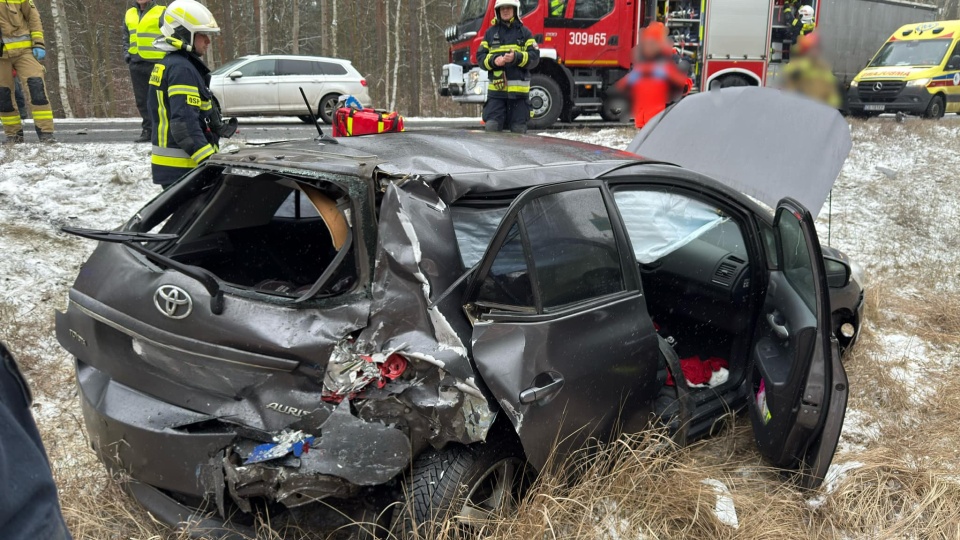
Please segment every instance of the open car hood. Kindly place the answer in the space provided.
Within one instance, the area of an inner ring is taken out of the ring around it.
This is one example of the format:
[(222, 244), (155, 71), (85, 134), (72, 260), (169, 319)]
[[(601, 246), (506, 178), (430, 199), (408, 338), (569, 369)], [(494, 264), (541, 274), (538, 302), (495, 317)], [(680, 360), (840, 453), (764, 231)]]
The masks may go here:
[(669, 162), (711, 177), (774, 208), (782, 198), (791, 197), (799, 201), (815, 216), (819, 213), (852, 147), (849, 125), (836, 110), (802, 96), (769, 88), (741, 87), (704, 92), (685, 98), (656, 117), (640, 131), (627, 150), (646, 158)]

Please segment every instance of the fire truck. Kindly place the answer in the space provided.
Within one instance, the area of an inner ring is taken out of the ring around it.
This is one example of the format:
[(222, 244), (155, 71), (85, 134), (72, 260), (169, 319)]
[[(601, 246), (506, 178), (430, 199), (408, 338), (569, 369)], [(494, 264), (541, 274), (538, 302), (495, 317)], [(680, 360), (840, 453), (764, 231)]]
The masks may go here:
[[(677, 51), (689, 65), (696, 89), (750, 85), (762, 86), (773, 82), (783, 62), (788, 60), (791, 42), (783, 5), (785, 0), (564, 0), (561, 17), (550, 15), (550, 0), (521, 0), (521, 18), (540, 44), (541, 62), (532, 74), (529, 99), (533, 115), (531, 128), (545, 128), (560, 120), (568, 123), (581, 114), (599, 114), (606, 120), (619, 119), (625, 103), (610, 89), (631, 68), (633, 53), (642, 27), (656, 19), (666, 24)], [(449, 63), (442, 67), (440, 93), (462, 104), (483, 104), (486, 100), (488, 73), (475, 64), (476, 51), (494, 19), (494, 0), (465, 0), (459, 23), (446, 29), (445, 38), (450, 43)], [(856, 62), (865, 63), (894, 28), (912, 21), (918, 4), (901, 0), (811, 0), (803, 3), (816, 9), (818, 29), (833, 28), (838, 46), (845, 36), (857, 32), (877, 33), (876, 38), (862, 39), (855, 48), (842, 51), (843, 56), (857, 56)], [(850, 13), (848, 24), (829, 24), (833, 13)], [(936, 14), (928, 10), (921, 21)]]

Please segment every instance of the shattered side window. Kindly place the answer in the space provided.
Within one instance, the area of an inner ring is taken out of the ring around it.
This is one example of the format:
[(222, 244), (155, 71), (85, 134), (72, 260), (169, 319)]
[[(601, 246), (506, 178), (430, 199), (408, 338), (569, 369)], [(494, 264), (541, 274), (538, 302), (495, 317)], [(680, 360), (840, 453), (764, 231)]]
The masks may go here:
[(533, 308), (535, 305), (530, 278), (518, 225), (514, 224), (500, 249), (488, 274), (482, 282), (477, 301), (486, 304), (493, 304), (501, 306), (514, 306), (520, 308)]
[[(622, 190), (615, 192), (614, 197), (626, 227), (637, 261), (641, 264), (650, 264), (683, 247), (694, 240), (708, 234), (720, 225), (728, 221), (715, 207), (679, 194), (662, 191), (636, 190)], [(741, 236), (738, 231), (735, 235), (716, 234), (712, 244), (724, 247), (730, 252), (747, 254)]]
[(624, 288), (620, 255), (608, 213), (600, 189), (595, 188), (561, 192), (544, 196), (530, 202), (521, 213), (531, 247), (542, 304), (545, 310), (621, 292)]
[(462, 260), (465, 268), (470, 268), (477, 264), (482, 258), (499, 225), (507, 211), (507, 207), (477, 209), (473, 208), (452, 206), (452, 218)]

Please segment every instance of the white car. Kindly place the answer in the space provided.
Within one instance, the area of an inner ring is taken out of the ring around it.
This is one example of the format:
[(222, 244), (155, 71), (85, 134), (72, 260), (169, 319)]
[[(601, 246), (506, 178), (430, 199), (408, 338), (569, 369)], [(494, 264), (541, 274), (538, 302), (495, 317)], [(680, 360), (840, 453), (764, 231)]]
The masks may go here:
[(300, 92), (302, 87), (313, 110), (322, 121), (331, 124), (338, 99), (341, 95), (353, 95), (365, 106), (371, 105), (366, 79), (347, 60), (322, 57), (284, 55), (254, 55), (242, 57), (225, 64), (212, 72), (210, 88), (224, 116), (297, 116), (307, 123), (311, 120)]

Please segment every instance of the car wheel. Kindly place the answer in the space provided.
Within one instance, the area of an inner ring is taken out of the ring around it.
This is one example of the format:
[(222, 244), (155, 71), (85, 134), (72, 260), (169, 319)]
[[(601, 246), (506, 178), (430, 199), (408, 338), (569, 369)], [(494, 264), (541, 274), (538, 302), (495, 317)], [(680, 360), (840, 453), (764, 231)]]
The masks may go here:
[(408, 505), (399, 509), (395, 521), (395, 532), (398, 526), (407, 532), (417, 529), (419, 534), (431, 537), (432, 527), (439, 522), (449, 520), (462, 530), (478, 529), (482, 522), (513, 513), (531, 482), (533, 474), (527, 465), (520, 445), (509, 437), (488, 437), (489, 442), (468, 446), (452, 445), (442, 450), (429, 450), (419, 456), (414, 462), (408, 493)]
[(338, 100), (340, 96), (337, 94), (329, 94), (321, 99), (318, 106), (317, 115), (321, 121), (329, 125), (333, 125), (333, 118), (335, 113)]
[(529, 95), (529, 100), (532, 117), (528, 123), (528, 127), (534, 129), (540, 129), (552, 126), (560, 116), (564, 105), (564, 100), (559, 84), (547, 75), (537, 73), (532, 76)]
[(313, 123), (313, 119), (310, 116), (306, 115), (301, 115), (303, 116), (298, 116), (298, 119), (305, 123), (309, 124)]
[(939, 119), (943, 117), (945, 112), (945, 102), (942, 95), (937, 95), (932, 98), (925, 112), (924, 117), (930, 119)]

